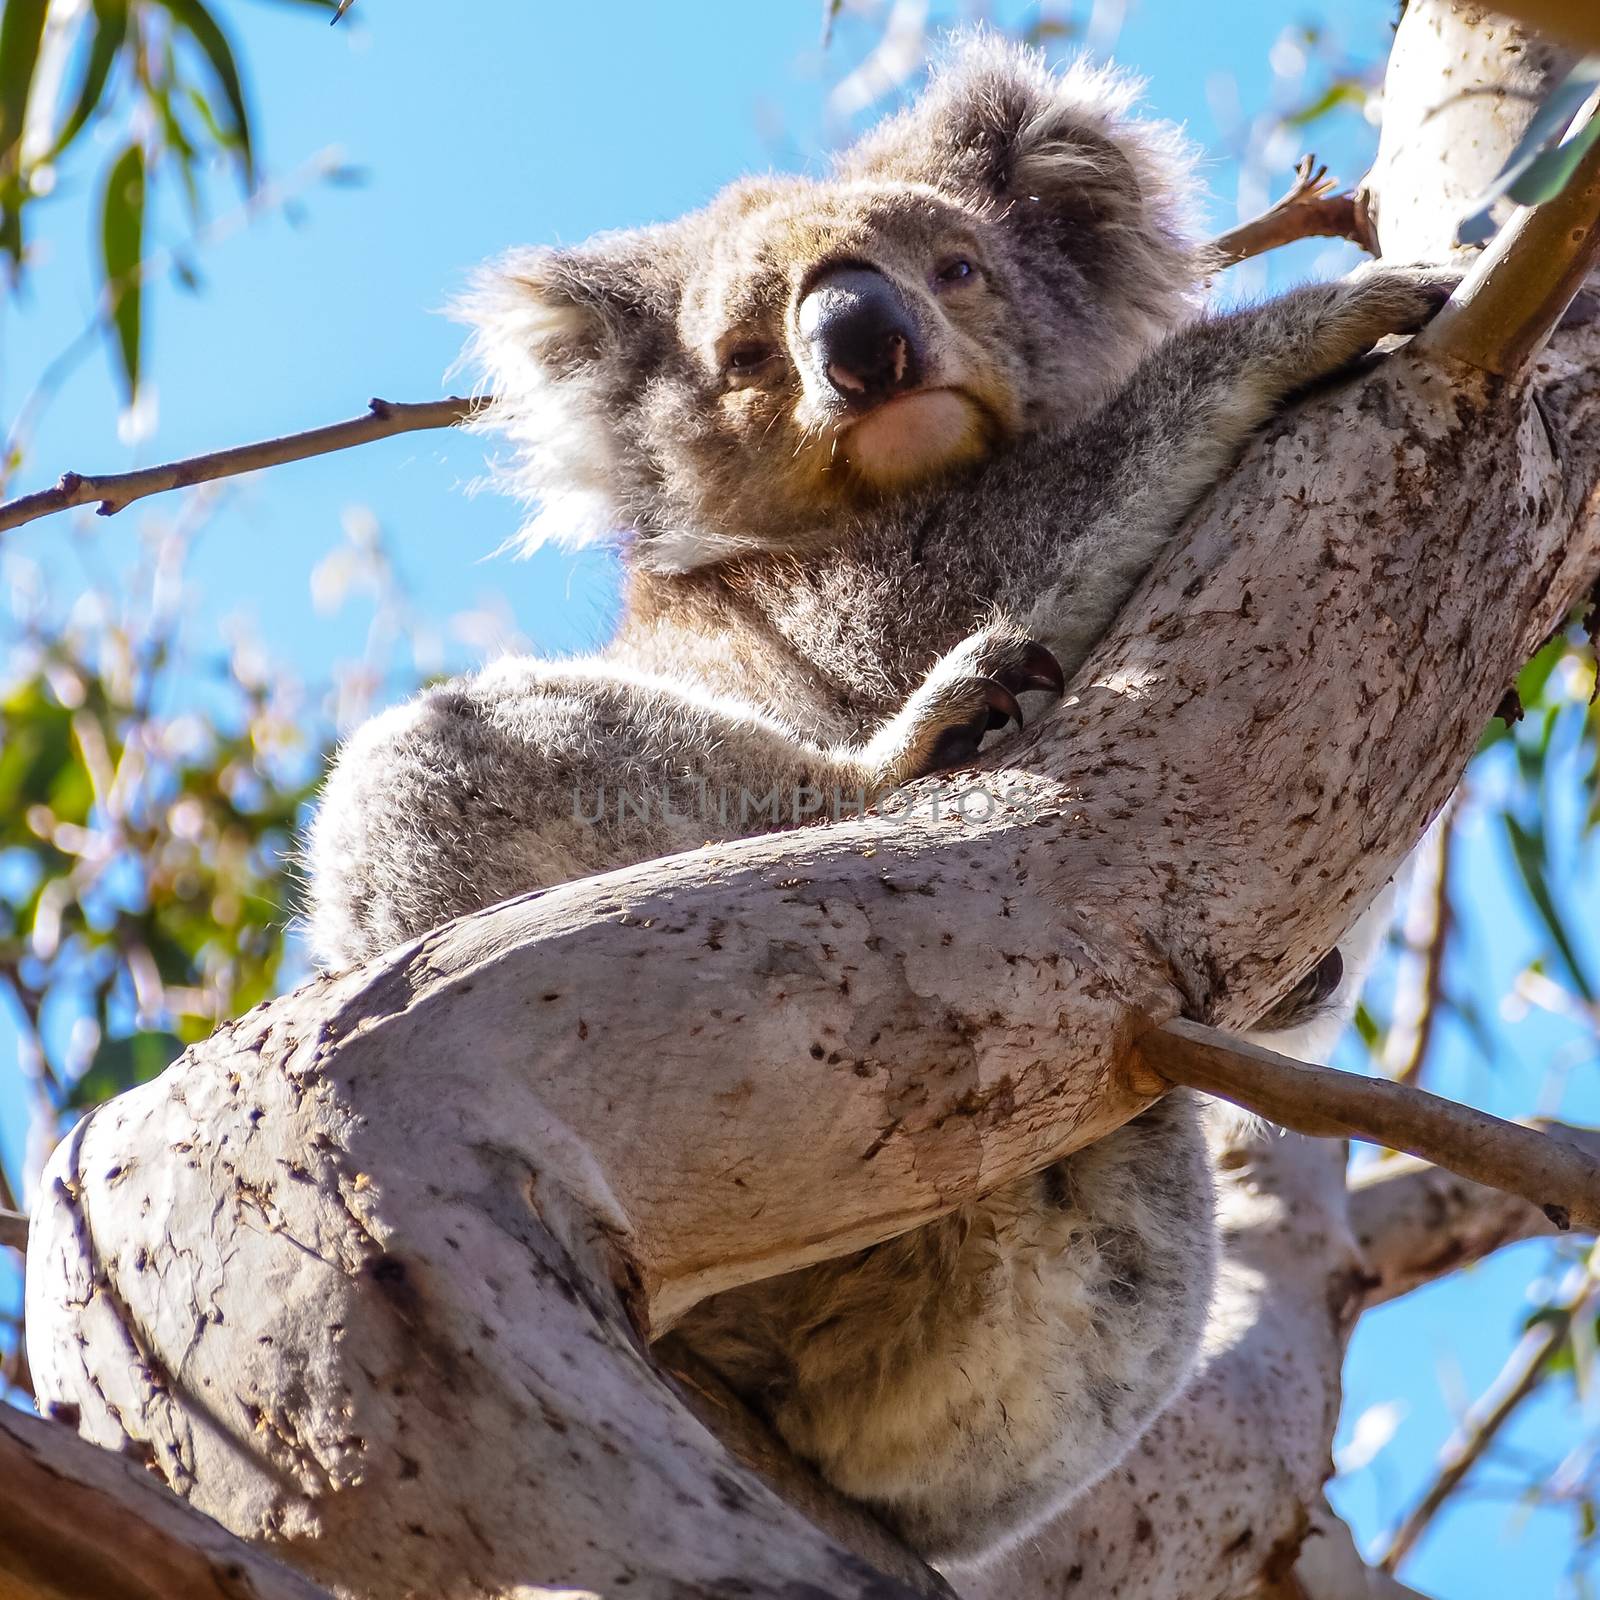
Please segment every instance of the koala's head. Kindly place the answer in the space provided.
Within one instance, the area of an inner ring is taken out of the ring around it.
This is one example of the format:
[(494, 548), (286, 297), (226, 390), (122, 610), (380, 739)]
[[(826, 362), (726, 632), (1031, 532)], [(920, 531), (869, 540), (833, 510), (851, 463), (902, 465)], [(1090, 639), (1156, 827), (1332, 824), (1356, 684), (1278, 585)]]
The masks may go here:
[(839, 155), (828, 178), (751, 180), (732, 185), (704, 210), (669, 224), (603, 236), (577, 248), (518, 251), (482, 273), (461, 309), (477, 329), (471, 348), (495, 398), (483, 425), (508, 433), (517, 451), (508, 475), (516, 491), (541, 507), (523, 542), (624, 534), (641, 565), (679, 571), (753, 548), (799, 547), (838, 526), (846, 513), (979, 460), (1021, 435), (1061, 425), (1094, 406), (1181, 312), (1196, 283), (1197, 263), (1181, 214), (1185, 151), (1168, 128), (1127, 119), (1132, 86), (1112, 73), (1076, 66), (1056, 76), (1033, 54), (986, 38), (959, 48), (917, 102)]

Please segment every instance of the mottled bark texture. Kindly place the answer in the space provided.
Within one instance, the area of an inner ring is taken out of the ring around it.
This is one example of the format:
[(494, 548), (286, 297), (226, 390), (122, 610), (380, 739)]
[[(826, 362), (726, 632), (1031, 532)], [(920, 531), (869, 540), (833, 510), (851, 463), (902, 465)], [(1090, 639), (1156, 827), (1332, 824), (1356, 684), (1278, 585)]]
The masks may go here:
[[(1129, 1044), (1139, 1027), (1179, 1013), (1235, 1028), (1258, 1014), (1337, 940), (1445, 802), (1507, 682), (1600, 567), (1600, 332), (1568, 330), (1525, 386), (1402, 354), (1277, 420), (1141, 588), (1061, 707), (1009, 750), (995, 815), (875, 818), (699, 852), (518, 900), (442, 929), (350, 976), (315, 982), (224, 1029), (162, 1077), (85, 1119), (51, 1163), (29, 1257), (29, 1347), (40, 1395), (77, 1406), (88, 1439), (139, 1453), (191, 1502), (346, 1596), (884, 1596), (942, 1592), (941, 1582), (759, 1445), (703, 1426), (726, 1402), (654, 1368), (645, 1345), (702, 1295), (890, 1236), (1101, 1135), (1162, 1088)], [(1058, 1593), (1218, 1600), (1290, 1578), (1327, 1474), (1342, 1345), (1363, 1281), (1346, 1209), (1341, 1147), (1233, 1123), (1218, 1134), (1228, 1258), (1217, 1324), (1197, 1380), (1119, 1472), (999, 1571), (955, 1575), (963, 1593), (1015, 1600)], [(1439, 176), (1390, 152), (1382, 207), (1422, 206)], [(1412, 0), (1403, 30), (1462, 25), (1428, 0)]]

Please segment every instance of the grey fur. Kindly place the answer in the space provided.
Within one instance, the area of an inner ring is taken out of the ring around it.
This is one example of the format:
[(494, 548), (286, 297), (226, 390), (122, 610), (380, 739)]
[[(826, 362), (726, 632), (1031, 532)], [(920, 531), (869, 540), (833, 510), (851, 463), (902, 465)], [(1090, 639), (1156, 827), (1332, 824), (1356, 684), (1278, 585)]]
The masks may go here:
[[(919, 103), (844, 154), (832, 179), (737, 184), (702, 214), (572, 251), (523, 253), (481, 280), (471, 305), (519, 493), (628, 532), (629, 594), (620, 633), (598, 656), (560, 662), (513, 659), (423, 693), (355, 734), (330, 777), (310, 840), (314, 936), (325, 963), (351, 964), (456, 916), (523, 891), (774, 825), (684, 797), (836, 790), (871, 797), (928, 769), (937, 737), (984, 714), (986, 686), (1038, 638), (1073, 671), (1196, 499), (1286, 396), (1425, 321), (1441, 297), (1433, 275), (1381, 268), (1228, 316), (1188, 319), (1201, 265), (1181, 231), (1186, 168), (1170, 134), (1127, 118), (1124, 82), (1081, 70), (1053, 79), (1032, 56), (983, 41), (961, 52)], [(1111, 1468), (1185, 1379), (1203, 1332), (1213, 1256), (1209, 1178), (1194, 1106), (1178, 1094), (1095, 1147), (900, 1240), (706, 1303), (672, 1335), (710, 1359), (798, 1450), (935, 1558), (973, 1559), (1018, 1536)], [(923, 487), (887, 486), (862, 467), (794, 332), (794, 306), (810, 271), (842, 255), (880, 267), (914, 304), (937, 373), (957, 373), (985, 398), (947, 469)], [(981, 283), (944, 300), (927, 287), (928, 263), (952, 247), (982, 262)], [(767, 339), (778, 353), (755, 383), (724, 370), (728, 338)]]

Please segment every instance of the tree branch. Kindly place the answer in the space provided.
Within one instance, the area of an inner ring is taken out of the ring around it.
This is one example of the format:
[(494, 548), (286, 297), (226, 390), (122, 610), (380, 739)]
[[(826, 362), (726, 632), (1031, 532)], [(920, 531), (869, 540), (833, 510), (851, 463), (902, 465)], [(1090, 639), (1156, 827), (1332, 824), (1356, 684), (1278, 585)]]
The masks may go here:
[(1376, 254), (1376, 241), (1363, 199), (1353, 193), (1332, 193), (1326, 167), (1317, 165), (1315, 156), (1306, 153), (1297, 165), (1295, 185), (1262, 214), (1215, 237), (1206, 251), (1215, 268), (1219, 270), (1307, 237), (1337, 237), (1352, 241), (1371, 254)]
[(80, 1441), (69, 1427), (27, 1416), (13, 1406), (0, 1405), (0, 1559), (0, 1592), (9, 1600), (57, 1600), (92, 1595), (97, 1600), (247, 1600), (331, 1600), (325, 1591), (238, 1538), (164, 1488), (137, 1458), (122, 1457)]
[[(1509, 378), (1521, 373), (1548, 339), (1600, 258), (1600, 144), (1599, 140), (1587, 150), (1562, 191), (1536, 207), (1520, 207), (1501, 228), (1439, 316), (1415, 341), (1431, 358), (1455, 360)], [(1599, 114), (1592, 105), (1586, 122)]]
[[(1370, 1277), (1363, 1304), (1368, 1308), (1388, 1302), (1513, 1243), (1559, 1231), (1540, 1205), (1412, 1157), (1398, 1156), (1363, 1165), (1352, 1176), (1350, 1187), (1351, 1223)], [(1539, 1121), (1533, 1125), (1544, 1137), (1567, 1143), (1600, 1161), (1600, 1130)]]
[(1395, 980), (1395, 999), (1381, 1057), (1382, 1072), (1393, 1081), (1415, 1085), (1424, 1069), (1444, 1000), (1444, 961), (1454, 922), (1449, 883), (1454, 831), (1454, 811), (1441, 818), (1414, 857), (1402, 928), (1404, 945)]
[(26, 1214), (0, 1206), (0, 1248), (8, 1248), (21, 1252), (26, 1252), (28, 1231), (28, 1219)]
[(1519, 1196), (1541, 1207), (1556, 1227), (1600, 1228), (1600, 1162), (1578, 1147), (1411, 1086), (1299, 1062), (1194, 1022), (1178, 1019), (1139, 1037), (1137, 1050), (1147, 1064), (1167, 1080), (1217, 1095), (1307, 1135), (1362, 1139), (1426, 1158), (1459, 1174)]
[(1433, 1518), (1474, 1467), (1521, 1404), (1535, 1390), (1546, 1367), (1570, 1336), (1575, 1322), (1592, 1314), (1600, 1290), (1591, 1261), (1588, 1267), (1575, 1270), (1562, 1295), (1523, 1336), (1497, 1378), (1470, 1411), (1441, 1455), (1436, 1477), (1394, 1533), (1378, 1564), (1382, 1570), (1393, 1574), (1430, 1525)]
[(411, 431), (452, 426), (470, 418), (486, 402), (472, 397), (449, 397), (441, 400), (411, 403), (372, 399), (366, 415), (313, 429), (123, 473), (87, 476), (69, 470), (54, 487), (0, 503), (0, 533), (40, 517), (98, 501), (98, 514), (109, 517), (142, 497), (329, 453)]

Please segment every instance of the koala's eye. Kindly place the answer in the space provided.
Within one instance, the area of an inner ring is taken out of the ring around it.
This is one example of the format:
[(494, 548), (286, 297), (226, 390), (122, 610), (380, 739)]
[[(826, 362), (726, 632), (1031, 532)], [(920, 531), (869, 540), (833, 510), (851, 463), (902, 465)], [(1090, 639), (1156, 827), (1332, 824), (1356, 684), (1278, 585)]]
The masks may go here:
[(975, 276), (976, 269), (969, 260), (962, 258), (957, 258), (944, 263), (935, 271), (934, 280), (936, 286), (949, 286), (969, 280)]
[(759, 372), (776, 358), (777, 352), (774, 345), (751, 342), (735, 346), (725, 357), (725, 368), (730, 375), (740, 377), (751, 376)]

